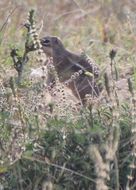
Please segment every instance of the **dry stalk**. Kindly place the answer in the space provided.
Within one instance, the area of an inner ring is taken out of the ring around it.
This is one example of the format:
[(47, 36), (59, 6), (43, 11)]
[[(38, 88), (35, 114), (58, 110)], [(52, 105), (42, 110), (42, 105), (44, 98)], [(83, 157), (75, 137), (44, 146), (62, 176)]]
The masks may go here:
[[(105, 143), (101, 149), (94, 145), (89, 149), (90, 151), (90, 156), (93, 160), (95, 164), (95, 168), (97, 177), (96, 182), (96, 189), (99, 190), (108, 190), (109, 188), (107, 184), (109, 184), (110, 179), (111, 163), (116, 159), (115, 169), (116, 171), (116, 190), (119, 190), (119, 176), (118, 165), (116, 157), (116, 153), (118, 149), (119, 140), (120, 136), (119, 121), (119, 102), (116, 89), (115, 83), (113, 77), (112, 77), (111, 81), (112, 83), (112, 87), (111, 87), (108, 75), (106, 72), (104, 76), (105, 82), (105, 86), (107, 93), (107, 97), (106, 97), (108, 105), (108, 108), (111, 115), (111, 119), (109, 124), (107, 124), (105, 123), (106, 126), (105, 126), (108, 130), (107, 138), (105, 139)], [(113, 76), (113, 69), (112, 66), (114, 65), (111, 65), (111, 72)], [(112, 55), (111, 60), (113, 61), (115, 55)], [(105, 154), (102, 154), (102, 152), (105, 152)]]
[(132, 120), (131, 135), (131, 148), (132, 146), (131, 152), (131, 156), (130, 154), (131, 161), (129, 165), (130, 171), (129, 170), (129, 175), (127, 177), (128, 180), (127, 181), (126, 190), (133, 190), (135, 189), (135, 185), (133, 189), (133, 183), (135, 183), (134, 174), (136, 170), (136, 93), (134, 91), (134, 87), (133, 89), (132, 83), (130, 79), (128, 79), (128, 82), (129, 90), (131, 94), (131, 116)]
[(107, 178), (109, 181), (109, 165), (108, 165), (105, 163), (104, 162), (101, 154), (100, 153), (99, 148), (95, 145), (94, 145), (90, 147), (89, 152), (89, 153), (95, 164), (96, 176), (97, 174), (96, 183), (96, 190), (107, 190), (109, 189), (107, 185)]

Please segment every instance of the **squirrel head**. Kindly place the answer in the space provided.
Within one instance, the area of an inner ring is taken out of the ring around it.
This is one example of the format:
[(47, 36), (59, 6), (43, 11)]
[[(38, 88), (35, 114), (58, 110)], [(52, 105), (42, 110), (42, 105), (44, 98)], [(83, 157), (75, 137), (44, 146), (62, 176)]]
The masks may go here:
[(44, 52), (48, 55), (46, 56), (54, 57), (57, 53), (58, 55), (63, 53), (65, 49), (61, 41), (58, 37), (52, 36), (48, 36), (44, 37), (40, 40), (43, 47)]

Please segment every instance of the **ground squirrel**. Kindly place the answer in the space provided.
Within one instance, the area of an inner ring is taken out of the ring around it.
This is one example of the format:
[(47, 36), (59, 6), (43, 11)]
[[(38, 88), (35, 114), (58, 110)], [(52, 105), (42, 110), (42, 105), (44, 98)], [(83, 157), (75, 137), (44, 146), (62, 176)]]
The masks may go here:
[[(65, 48), (61, 41), (58, 37), (48, 36), (41, 39), (41, 43), (43, 47), (43, 49), (47, 56), (53, 57), (53, 63), (58, 74), (60, 81), (60, 82), (64, 82), (70, 79), (73, 74), (78, 72), (81, 71), (81, 74), (74, 80), (69, 84), (69, 88), (71, 88), (74, 94), (75, 95), (82, 100), (82, 103), (85, 99), (85, 94), (90, 94), (94, 96), (98, 96), (99, 94), (99, 88), (96, 84), (95, 80), (99, 75), (99, 70), (97, 66), (95, 66), (95, 70), (94, 71), (93, 65), (88, 62), (82, 55), (79, 55), (72, 53), (66, 49)], [(87, 73), (93, 73), (94, 77), (88, 76), (87, 77)]]

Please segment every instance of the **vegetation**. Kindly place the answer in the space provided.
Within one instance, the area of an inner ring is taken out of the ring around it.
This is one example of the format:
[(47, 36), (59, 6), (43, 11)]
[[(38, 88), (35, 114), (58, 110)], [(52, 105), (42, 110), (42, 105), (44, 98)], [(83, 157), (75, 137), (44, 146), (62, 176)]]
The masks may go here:
[[(8, 1), (4, 1), (1, 5), (4, 15), (0, 15), (0, 96), (0, 189), (9, 190), (73, 190), (77, 189), (82, 190), (120, 190), (124, 189), (128, 190), (132, 190), (136, 189), (136, 97), (135, 88), (136, 80), (135, 63), (136, 57), (134, 53), (136, 44), (135, 41), (136, 24), (134, 20), (136, 16), (134, 12), (135, 2), (124, 0), (116, 1), (108, 0), (101, 1), (77, 0), (69, 1), (65, 0), (61, 1), (33, 1), (27, 0), (25, 1), (13, 1), (12, 6)], [(75, 98), (64, 84), (60, 83), (59, 78), (53, 66), (52, 59), (48, 59), (42, 51), (40, 41), (40, 36), (44, 36), (48, 33), (61, 37), (67, 47), (74, 52), (81, 49), (87, 54), (95, 59), (101, 70), (100, 76), (98, 82), (102, 83), (103, 89), (99, 97), (95, 99), (88, 94), (86, 98), (86, 105), (82, 106), (80, 102)], [(46, 83), (47, 75), (49, 71), (53, 73), (56, 81), (56, 85), (53, 89)], [(28, 18), (26, 7), (30, 8)], [(37, 10), (32, 10), (33, 6), (36, 6)], [(5, 13), (6, 8), (8, 13)]]

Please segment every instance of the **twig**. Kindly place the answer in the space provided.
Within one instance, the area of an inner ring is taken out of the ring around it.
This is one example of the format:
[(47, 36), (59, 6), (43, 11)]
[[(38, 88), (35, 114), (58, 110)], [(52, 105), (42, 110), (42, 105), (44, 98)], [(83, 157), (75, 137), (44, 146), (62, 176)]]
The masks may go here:
[[(13, 14), (17, 8), (19, 6), (16, 6), (10, 13), (7, 17), (5, 21), (1, 27), (0, 29), (0, 33), (3, 31), (7, 24), (9, 19)], [(0, 43), (1, 45), (2, 41), (3, 38), (0, 39)]]
[(115, 156), (114, 163), (115, 163), (115, 167), (116, 179), (116, 188), (114, 189), (119, 190), (120, 187), (119, 182), (119, 169), (117, 156)]

